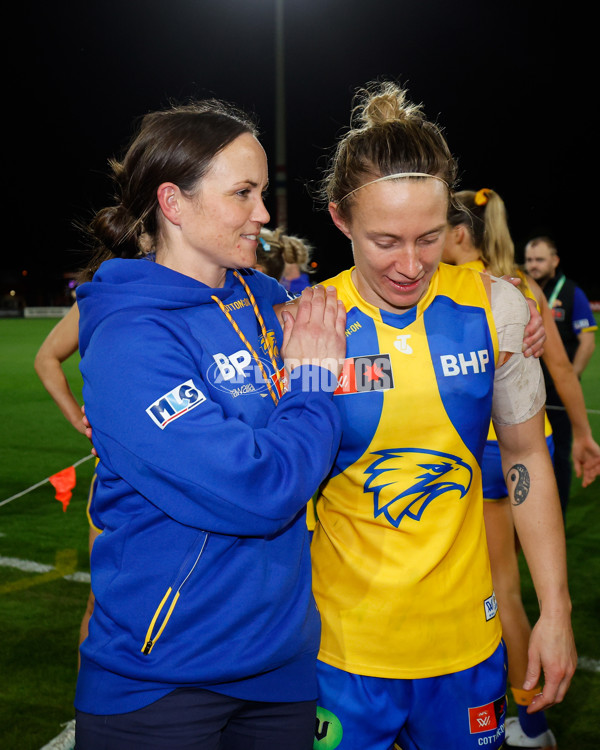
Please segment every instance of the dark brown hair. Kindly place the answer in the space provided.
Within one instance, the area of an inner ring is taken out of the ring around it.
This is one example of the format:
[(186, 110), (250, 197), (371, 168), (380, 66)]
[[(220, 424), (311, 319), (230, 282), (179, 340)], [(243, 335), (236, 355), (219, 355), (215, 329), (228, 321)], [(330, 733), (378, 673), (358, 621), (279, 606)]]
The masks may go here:
[(80, 276), (80, 280), (90, 279), (101, 263), (111, 257), (132, 258), (139, 257), (154, 249), (159, 232), (157, 189), (164, 181), (174, 182), (184, 193), (191, 195), (198, 190), (200, 182), (218, 153), (245, 132), (257, 136), (257, 127), (249, 116), (232, 105), (215, 98), (150, 113), (143, 117), (138, 130), (121, 161), (114, 159), (109, 160), (115, 189), (114, 204), (98, 211), (87, 228), (92, 247), (92, 257)]

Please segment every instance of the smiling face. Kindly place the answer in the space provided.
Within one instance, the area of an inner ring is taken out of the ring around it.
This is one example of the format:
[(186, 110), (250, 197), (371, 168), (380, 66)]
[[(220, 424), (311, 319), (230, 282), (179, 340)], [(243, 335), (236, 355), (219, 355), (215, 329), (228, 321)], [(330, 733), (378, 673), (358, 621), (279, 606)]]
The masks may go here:
[(375, 183), (360, 190), (355, 194), (349, 220), (340, 217), (334, 204), (330, 204), (330, 212), (335, 223), (352, 241), (355, 265), (353, 279), (358, 291), (365, 301), (388, 312), (401, 313), (415, 306), (425, 293), (441, 259), (447, 226), (448, 190), (438, 179), (418, 179), (404, 178)]
[(157, 261), (213, 287), (223, 286), (226, 270), (252, 267), (256, 262), (256, 251), (260, 229), (270, 218), (263, 201), (263, 195), (268, 183), (267, 159), (263, 148), (253, 135), (246, 133), (241, 135), (216, 155), (208, 171), (200, 183), (198, 192), (191, 196), (183, 194), (173, 183), (164, 183), (159, 190), (159, 198), (167, 223), (167, 235), (163, 250), (157, 254)]

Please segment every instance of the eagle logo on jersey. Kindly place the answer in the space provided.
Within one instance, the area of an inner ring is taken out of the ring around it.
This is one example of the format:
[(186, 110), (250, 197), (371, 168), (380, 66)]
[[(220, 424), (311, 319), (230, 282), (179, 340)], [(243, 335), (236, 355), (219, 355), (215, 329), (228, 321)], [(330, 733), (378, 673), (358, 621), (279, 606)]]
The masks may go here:
[(266, 337), (263, 335), (261, 335), (260, 340), (261, 348), (266, 355), (268, 355), (270, 350), (271, 350), (276, 358), (279, 354), (279, 351), (277, 345), (275, 332), (272, 330), (266, 331)]
[(457, 456), (436, 451), (417, 448), (385, 449), (374, 453), (377, 458), (364, 473), (368, 475), (363, 491), (374, 493), (374, 517), (384, 514), (389, 523), (398, 528), (404, 517), (419, 521), (430, 503), (445, 493), (458, 492), (460, 498), (464, 497), (470, 488), (473, 476), (473, 472), (470, 466)]

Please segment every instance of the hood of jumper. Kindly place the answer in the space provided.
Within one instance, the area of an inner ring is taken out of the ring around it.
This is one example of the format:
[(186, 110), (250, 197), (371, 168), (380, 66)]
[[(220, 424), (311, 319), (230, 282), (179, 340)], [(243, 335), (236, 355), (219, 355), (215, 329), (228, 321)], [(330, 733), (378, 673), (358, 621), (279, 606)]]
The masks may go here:
[(230, 286), (235, 282), (232, 273), (228, 271), (224, 288), (212, 288), (190, 277), (155, 263), (149, 259), (112, 259), (103, 263), (94, 276), (93, 280), (80, 285), (77, 290), (77, 301), (80, 314), (79, 345), (82, 356), (97, 325), (110, 314), (128, 309), (139, 308), (162, 310), (177, 310), (207, 304), (214, 304), (213, 297), (225, 300), (235, 292)]

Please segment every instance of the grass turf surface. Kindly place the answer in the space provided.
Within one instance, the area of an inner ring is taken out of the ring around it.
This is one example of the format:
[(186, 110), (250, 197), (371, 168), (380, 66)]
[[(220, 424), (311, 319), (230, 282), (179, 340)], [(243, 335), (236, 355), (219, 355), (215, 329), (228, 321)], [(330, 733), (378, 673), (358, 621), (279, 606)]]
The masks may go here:
[[(38, 750), (60, 732), (62, 724), (75, 716), (72, 705), (76, 678), (78, 631), (88, 596), (89, 584), (65, 579), (64, 574), (89, 571), (86, 507), (88, 490), (93, 471), (92, 459), (77, 467), (77, 485), (66, 513), (55, 499), (53, 487), (48, 483), (0, 507), (0, 557), (33, 561), (54, 568), (46, 572), (27, 572), (0, 563), (0, 749), (5, 750)], [(49, 319), (0, 319), (0, 340), (2, 344), (2, 367), (0, 371), (0, 392), (4, 413), (0, 435), (0, 503), (90, 454), (88, 441), (68, 424), (39, 381), (32, 367), (36, 350), (57, 320)], [(590, 750), (597, 747), (600, 728), (600, 641), (598, 637), (600, 557), (600, 478), (585, 491), (575, 478), (567, 518), (569, 580), (573, 605), (573, 621), (578, 651), (585, 667), (578, 669), (565, 701), (547, 713), (561, 750)], [(582, 379), (594, 435), (600, 443), (600, 345)], [(524, 599), (532, 622), (537, 617), (537, 602), (526, 567), (522, 565)], [(75, 395), (80, 396), (81, 379), (78, 370), (78, 359), (75, 355), (64, 366)]]

